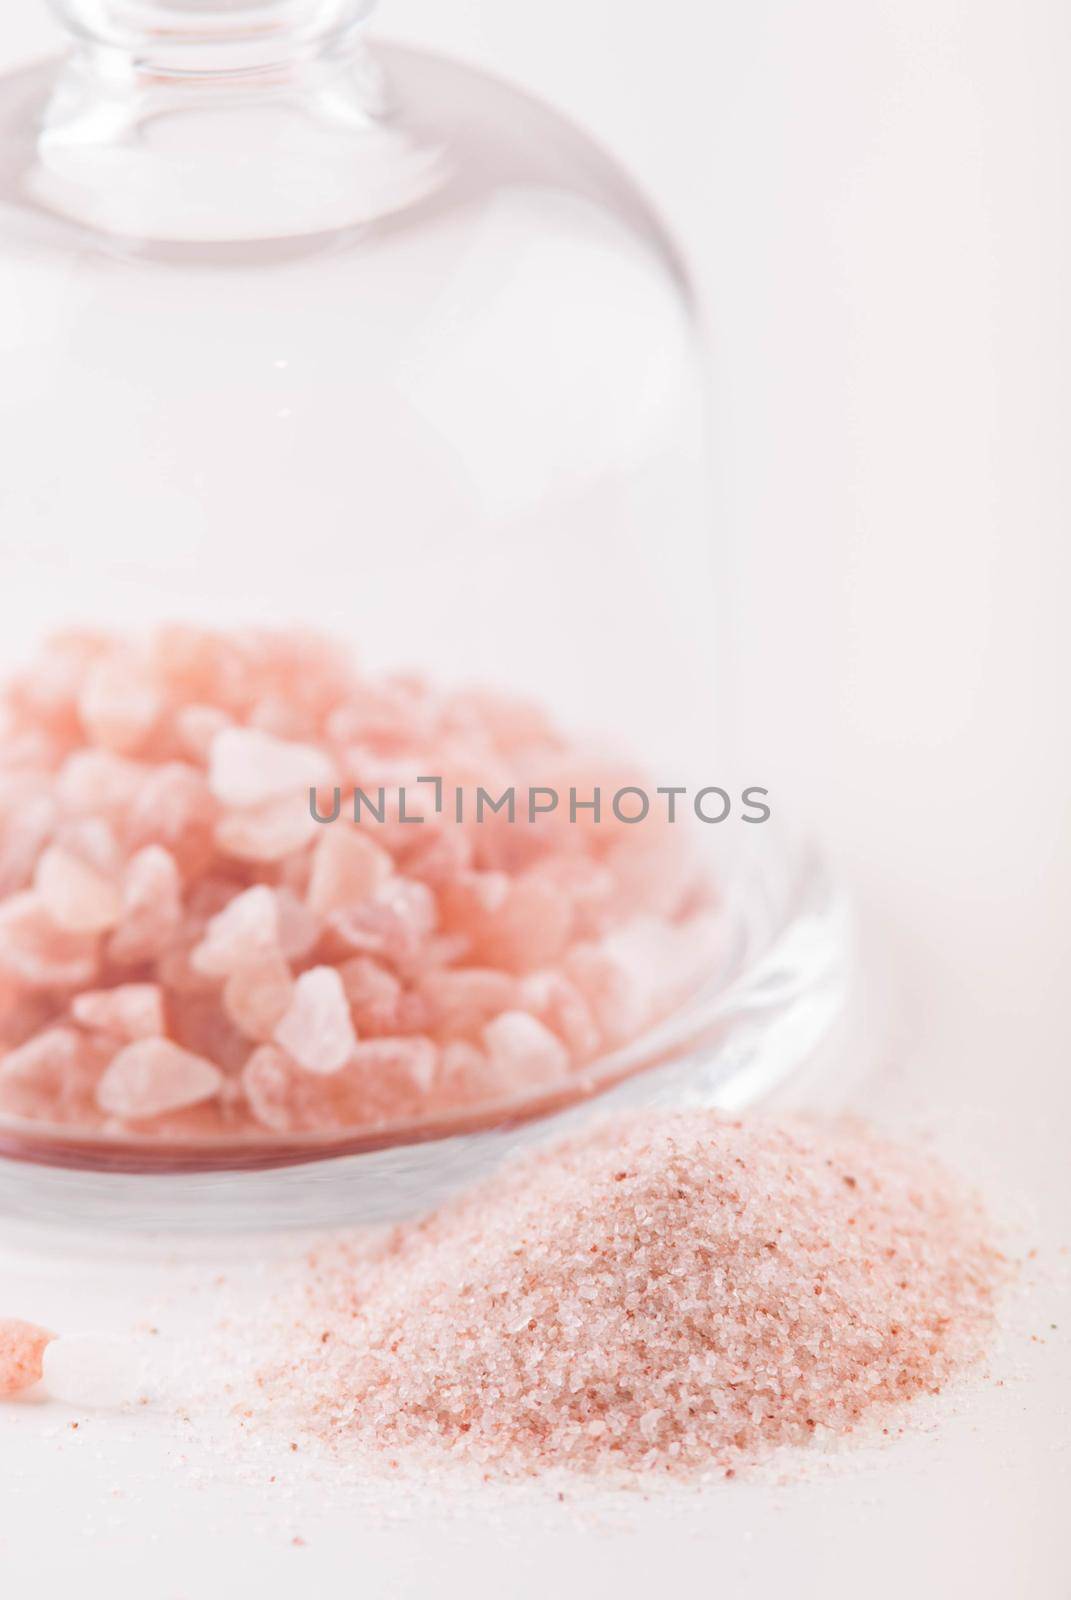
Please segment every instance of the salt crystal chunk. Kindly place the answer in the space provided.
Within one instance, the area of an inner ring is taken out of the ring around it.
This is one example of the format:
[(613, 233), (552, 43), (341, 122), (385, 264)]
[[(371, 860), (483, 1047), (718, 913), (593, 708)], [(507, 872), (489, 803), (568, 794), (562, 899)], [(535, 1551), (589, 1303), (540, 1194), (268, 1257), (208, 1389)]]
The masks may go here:
[(99, 942), (96, 936), (60, 928), (49, 916), (36, 893), (26, 892), (9, 898), (0, 904), (0, 968), (31, 988), (73, 988), (91, 983), (97, 971)]
[(150, 845), (137, 852), (130, 858), (123, 876), (121, 918), (107, 945), (108, 959), (120, 965), (154, 959), (163, 954), (178, 931), (182, 918), (181, 881), (176, 863), (168, 851), (160, 845)]
[(113, 927), (119, 919), (121, 904), (120, 891), (116, 883), (67, 850), (52, 846), (45, 851), (38, 862), (35, 874), (35, 887), (40, 904), (57, 927), (72, 933), (99, 933)]
[(308, 905), (321, 915), (359, 904), (374, 895), (386, 882), (393, 870), (391, 857), (356, 826), (332, 825), (322, 831), (314, 852), (307, 899)]
[(218, 810), (202, 772), (186, 762), (169, 761), (147, 772), (129, 808), (126, 829), (128, 847), (135, 850), (154, 843), (165, 847), (173, 857), (184, 877), (195, 878), (207, 869), (214, 853), (213, 831)]
[(223, 993), (223, 1005), (232, 1021), (248, 1038), (265, 1042), (272, 1038), (276, 1027), (286, 1012), (293, 998), (294, 986), (289, 967), (281, 956), (274, 956), (257, 965), (244, 967), (233, 973), (227, 978)]
[(501, 1072), (504, 1081), (534, 1087), (563, 1078), (568, 1072), (569, 1058), (560, 1040), (547, 1028), (530, 1014), (520, 1011), (506, 1011), (483, 1028), (483, 1041), (494, 1067)]
[(602, 1041), (588, 1002), (578, 988), (565, 977), (555, 972), (536, 972), (523, 979), (520, 988), (520, 1008), (528, 1010), (553, 1031), (565, 1043), (574, 1064), (584, 1063), (598, 1054)]
[(144, 779), (145, 769), (135, 762), (104, 750), (84, 749), (72, 752), (58, 773), (56, 783), (57, 798), (67, 811), (74, 814), (104, 814), (112, 817), (120, 814), (132, 801)]
[(76, 857), (109, 880), (113, 880), (119, 875), (123, 860), (114, 829), (108, 821), (100, 817), (83, 816), (61, 823), (56, 830), (54, 843), (66, 852)]
[(382, 1127), (389, 1123), (411, 1119), (427, 1107), (438, 1069), (438, 1052), (432, 1040), (415, 1036), (403, 1038), (385, 1038), (358, 1042), (344, 1065), (331, 1075), (310, 1074), (274, 1045), (263, 1046), (252, 1053), (243, 1070), (242, 1085), (257, 1122), (277, 1132), (327, 1131), (352, 1127), (358, 1119), (366, 1126)]
[(435, 928), (437, 916), (435, 897), (424, 883), (393, 876), (369, 899), (357, 906), (333, 913), (329, 920), (332, 929), (349, 949), (378, 957), (403, 970), (420, 967), (428, 941)]
[(279, 953), (279, 924), (277, 903), (273, 891), (265, 885), (258, 885), (237, 895), (208, 923), (203, 940), (192, 953), (191, 962), (196, 969), (208, 975), (227, 976), (243, 967), (261, 964)]
[(62, 1112), (68, 1102), (88, 1086), (81, 1082), (86, 1067), (92, 1065), (93, 1051), (88, 1042), (75, 1030), (65, 1027), (52, 1027), (43, 1030), (3, 1055), (0, 1061), (0, 1103), (14, 1115), (47, 1117), (50, 1112)]
[(252, 807), (283, 796), (306, 793), (310, 788), (330, 785), (334, 778), (333, 766), (323, 751), (314, 746), (280, 740), (255, 728), (227, 728), (216, 735), (210, 750), (209, 781), (212, 791), (223, 804), (230, 807)]
[(419, 992), (427, 1007), (428, 1025), (439, 1032), (450, 1035), (477, 1035), (484, 1023), (498, 1014), (518, 1007), (518, 982), (511, 975), (489, 968), (470, 967), (428, 973), (420, 983)]
[(110, 656), (98, 661), (90, 671), (79, 700), (80, 716), (91, 743), (121, 754), (131, 752), (140, 746), (161, 712), (162, 702), (158, 691), (137, 661), (123, 656)]
[(227, 812), (215, 826), (215, 841), (221, 852), (238, 860), (254, 862), (278, 862), (302, 849), (310, 842), (318, 827), (309, 810), (307, 800), (302, 794), (293, 794), (258, 806)]
[(376, 1036), (401, 1032), (402, 986), (398, 978), (378, 962), (369, 957), (355, 957), (339, 965), (338, 969), (357, 1031), (362, 1036)]
[(32, 878), (37, 859), (53, 835), (57, 818), (57, 805), (52, 795), (35, 793), (37, 779), (31, 788), (22, 786), (5, 796), (0, 823), (0, 897), (5, 898), (26, 888)]
[(568, 942), (572, 925), (572, 908), (568, 899), (554, 886), (534, 878), (518, 880), (511, 885), (507, 900), (485, 932), (482, 945), (475, 954), (483, 953), (491, 964), (522, 973), (551, 964), (562, 954)]
[(74, 1407), (98, 1409), (114, 1409), (133, 1402), (138, 1397), (141, 1364), (136, 1351), (129, 1341), (101, 1334), (79, 1334), (54, 1338), (44, 1349), (42, 1361), (42, 1377), (51, 1397)]
[(312, 953), (323, 932), (323, 921), (305, 905), (292, 890), (284, 885), (275, 890), (279, 925), (279, 946), (284, 957), (289, 961), (301, 962)]
[(146, 1038), (127, 1045), (116, 1054), (97, 1087), (97, 1102), (104, 1111), (128, 1120), (149, 1117), (197, 1104), (217, 1094), (222, 1084), (222, 1074), (213, 1063), (162, 1038)]
[(178, 736), (189, 755), (200, 762), (208, 762), (212, 743), (217, 735), (232, 724), (227, 714), (215, 706), (194, 703), (183, 707), (175, 715), (175, 725)]
[(42, 1375), (42, 1358), (46, 1347), (56, 1336), (40, 1326), (14, 1318), (0, 1318), (0, 1397), (11, 1395), (36, 1383)]
[(105, 990), (88, 991), (75, 997), (71, 1006), (72, 1015), (79, 1024), (131, 1040), (162, 1035), (165, 1029), (162, 989), (158, 985), (147, 983), (132, 983)]
[(275, 1028), (274, 1039), (306, 1071), (319, 1074), (330, 1074), (342, 1067), (351, 1055), (356, 1044), (356, 1036), (341, 979), (336, 969), (321, 965), (306, 972), (297, 979), (289, 1007)]

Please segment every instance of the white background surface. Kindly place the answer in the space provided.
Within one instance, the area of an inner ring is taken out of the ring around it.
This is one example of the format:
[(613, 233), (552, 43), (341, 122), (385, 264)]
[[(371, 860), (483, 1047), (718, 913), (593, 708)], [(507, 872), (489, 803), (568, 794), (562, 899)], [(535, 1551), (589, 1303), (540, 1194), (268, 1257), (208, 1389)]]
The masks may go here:
[[(298, 1476), (279, 1500), (195, 1437), (182, 1449), (150, 1418), (138, 1431), (97, 1416), (71, 1432), (65, 1409), (25, 1404), (0, 1416), (0, 1566), (11, 1594), (58, 1594), (60, 1584), (122, 1596), (534, 1595), (645, 1594), (892, 1596), (970, 1593), (980, 1600), (1068, 1595), (1068, 1305), (1060, 1247), (1071, 1245), (1067, 1167), (1071, 851), (1067, 722), (1071, 343), (1068, 332), (1071, 11), (1062, 0), (750, 0), (747, 5), (592, 1), (392, 0), (379, 25), (514, 76), (571, 112), (615, 148), (661, 201), (694, 264), (713, 344), (719, 528), (733, 572), (732, 646), (739, 759), (822, 832), (858, 890), (881, 1007), (855, 1024), (852, 1100), (892, 1126), (923, 1127), (980, 1176), (1040, 1259), (990, 1383), (937, 1411), (933, 1428), (800, 1486), (738, 1486), (681, 1503), (640, 1504), (597, 1517), (467, 1505), (449, 1521), (425, 1511), (384, 1523), (352, 1496)], [(128, 1327), (146, 1282), (119, 1267), (60, 1276), (31, 1254), (15, 1252), (0, 1267), (11, 1312), (69, 1323), (74, 1294), (83, 1325)], [(0, 60), (13, 64), (54, 44), (45, 10), (20, 4), (0, 21)], [(197, 1326), (195, 1295), (170, 1327)]]

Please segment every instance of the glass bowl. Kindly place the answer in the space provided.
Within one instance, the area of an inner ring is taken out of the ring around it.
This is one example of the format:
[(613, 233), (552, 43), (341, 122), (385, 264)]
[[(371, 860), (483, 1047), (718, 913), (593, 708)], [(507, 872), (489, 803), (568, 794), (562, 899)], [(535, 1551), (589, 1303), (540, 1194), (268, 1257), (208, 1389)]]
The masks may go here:
[(483, 1107), (441, 1122), (378, 1129), (374, 1135), (277, 1137), (199, 1147), (73, 1135), (68, 1128), (0, 1126), (0, 1214), (31, 1222), (114, 1226), (133, 1231), (278, 1228), (389, 1223), (426, 1210), (533, 1142), (565, 1133), (592, 1116), (623, 1109), (696, 1105), (736, 1110), (760, 1100), (805, 1063), (842, 1011), (850, 982), (852, 941), (850, 910), (815, 853), (783, 851), (776, 860), (765, 850), (726, 882), (726, 918), (732, 933), (722, 968), (676, 1013), (629, 1046), (574, 1075), (566, 1091)]

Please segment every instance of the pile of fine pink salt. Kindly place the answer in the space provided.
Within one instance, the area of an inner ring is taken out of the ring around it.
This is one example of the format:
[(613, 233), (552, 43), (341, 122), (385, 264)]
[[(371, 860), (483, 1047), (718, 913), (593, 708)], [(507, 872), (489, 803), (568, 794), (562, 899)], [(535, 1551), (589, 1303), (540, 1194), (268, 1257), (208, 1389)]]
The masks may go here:
[(977, 1205), (935, 1164), (859, 1130), (680, 1111), (623, 1118), (523, 1160), (420, 1223), (400, 1227), (377, 1246), (358, 1246), (314, 1260), (309, 1305), (300, 1315), (294, 1360), (264, 1379), (270, 1399), (298, 1395), (311, 1427), (339, 1444), (417, 1458), (443, 1456), (511, 1474), (551, 1469), (686, 1472), (745, 1467), (776, 1447), (846, 1433), (920, 1394), (934, 1392), (984, 1348), (1004, 1267)]
[[(84, 632), (57, 636), (0, 699), (0, 1116), (143, 1138), (190, 1139), (375, 1129), (566, 1088), (572, 1073), (636, 1037), (679, 1002), (708, 970), (719, 933), (705, 886), (672, 827), (556, 815), (524, 817), (527, 786), (591, 787), (600, 777), (533, 706), (486, 692), (439, 692), (418, 677), (361, 677), (344, 651), (319, 638), (291, 632), (214, 633), (173, 625), (142, 641)], [(494, 797), (515, 785), (521, 814), (475, 817), (471, 800), (479, 785)], [(464, 822), (416, 779), (430, 774), (470, 796)], [(385, 821), (352, 822), (353, 789), (386, 794)], [(344, 795), (340, 820), (322, 825), (312, 817), (308, 791), (316, 786), (329, 816), (334, 786)]]

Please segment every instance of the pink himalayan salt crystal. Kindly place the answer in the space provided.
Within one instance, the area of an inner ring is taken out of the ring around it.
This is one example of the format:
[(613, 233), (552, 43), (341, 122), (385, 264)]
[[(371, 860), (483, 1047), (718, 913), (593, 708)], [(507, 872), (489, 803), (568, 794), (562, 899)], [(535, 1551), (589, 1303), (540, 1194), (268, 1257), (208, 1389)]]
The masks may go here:
[(282, 740), (253, 728), (228, 728), (219, 733), (213, 741), (210, 752), (209, 785), (216, 798), (227, 807), (251, 807), (293, 794), (307, 795), (309, 788), (330, 785), (334, 777), (333, 765), (322, 750), (314, 746)]
[(74, 933), (101, 933), (113, 927), (119, 919), (121, 908), (120, 889), (115, 882), (69, 851), (53, 846), (44, 851), (37, 863), (34, 885), (40, 904), (56, 927)]
[(25, 990), (19, 982), (0, 971), (0, 1060), (4, 1051), (19, 1046), (53, 1020), (55, 1013), (55, 1001), (50, 991)]
[(332, 914), (328, 923), (342, 946), (351, 952), (360, 952), (379, 957), (402, 972), (418, 968), (422, 964), (429, 940), (436, 927), (437, 917), (435, 898), (425, 884), (400, 878), (390, 878), (375, 895), (361, 904)]
[(604, 1039), (612, 1045), (625, 1044), (713, 969), (715, 954), (720, 954), (720, 937), (710, 943), (711, 922), (696, 918), (681, 929), (646, 916), (618, 926), (599, 943), (574, 945), (566, 961), (568, 976), (585, 998)]
[(432, 1093), (437, 1075), (438, 1052), (432, 1040), (418, 1035), (405, 1038), (386, 1038), (356, 1043), (345, 1065), (330, 1075), (313, 1075), (295, 1063), (285, 1052), (270, 1044), (254, 1051), (243, 1070), (243, 1087), (259, 1123), (275, 1132), (336, 1131), (357, 1127), (374, 1128), (413, 1119), (430, 1110), (440, 1109)]
[(266, 957), (260, 964), (240, 968), (227, 978), (223, 992), (223, 1008), (238, 1029), (251, 1040), (266, 1042), (272, 1038), (275, 1030), (293, 1001), (294, 985), (289, 967), (280, 955)]
[(28, 784), (6, 786), (0, 801), (0, 897), (6, 897), (26, 888), (32, 878), (36, 861), (53, 834), (56, 826), (57, 806), (53, 796), (37, 793), (37, 784), (35, 779)]
[(2, 1317), (0, 1321), (0, 1397), (7, 1397), (31, 1386), (39, 1381), (42, 1375), (42, 1359), (45, 1348), (56, 1336), (42, 1327), (16, 1318)]
[(307, 799), (299, 794), (267, 802), (260, 806), (231, 811), (224, 815), (216, 825), (214, 836), (216, 845), (222, 854), (242, 861), (268, 863), (281, 861), (301, 850), (310, 842), (319, 827), (310, 814)]
[(92, 1121), (95, 1088), (110, 1052), (101, 1040), (89, 1037), (70, 1027), (58, 1026), (44, 1029), (0, 1058), (0, 1105), (6, 1113), (19, 1117), (64, 1123), (81, 1123)]
[(470, 967), (429, 972), (421, 979), (418, 992), (423, 1003), (428, 1027), (443, 1037), (478, 1035), (483, 1024), (500, 1013), (509, 1011), (518, 1007), (520, 990), (517, 980), (510, 975), (488, 968)]
[(151, 844), (159, 844), (168, 850), (186, 878), (197, 877), (208, 868), (214, 853), (213, 834), (217, 809), (202, 773), (186, 762), (169, 761), (149, 771), (144, 777), (127, 811), (125, 832), (128, 846), (132, 851)]
[(361, 904), (379, 891), (393, 872), (393, 863), (389, 855), (356, 827), (343, 824), (322, 829), (313, 852), (307, 900), (311, 910), (322, 915)]
[(302, 973), (295, 982), (289, 1005), (274, 1029), (274, 1040), (306, 1071), (317, 1074), (330, 1074), (339, 1070), (353, 1053), (356, 1037), (342, 981), (337, 969), (321, 965)]
[(99, 940), (97, 936), (63, 929), (53, 922), (36, 894), (29, 891), (9, 898), (0, 904), (0, 970), (17, 979), (28, 988), (74, 988), (91, 984), (98, 970)]
[(208, 922), (203, 939), (191, 954), (192, 966), (206, 975), (225, 977), (242, 968), (259, 964), (279, 953), (279, 927), (278, 908), (273, 890), (264, 885), (257, 885), (235, 896)]
[(559, 1037), (566, 1047), (574, 1065), (583, 1064), (598, 1054), (603, 1042), (588, 1002), (578, 988), (562, 975), (552, 971), (532, 973), (522, 980), (517, 1001), (518, 1007), (529, 1012)]
[(129, 753), (139, 748), (162, 710), (162, 698), (139, 661), (117, 654), (103, 657), (91, 669), (79, 699), (79, 710), (82, 722), (91, 743), (119, 753)]
[(423, 1007), (411, 1005), (415, 997), (405, 995), (400, 979), (371, 957), (355, 957), (342, 963), (338, 969), (358, 1036), (379, 1036), (406, 1032), (405, 1015), (407, 1010), (423, 1017)]
[(128, 1044), (114, 1056), (97, 1086), (97, 1100), (102, 1109), (111, 1115), (130, 1120), (155, 1116), (199, 1103), (217, 1094), (223, 1081), (219, 1069), (203, 1057), (182, 1049), (167, 1039), (146, 1038)]
[(144, 778), (144, 769), (140, 764), (103, 750), (89, 748), (73, 751), (60, 769), (56, 779), (56, 797), (65, 810), (72, 814), (98, 815), (114, 818), (124, 813), (132, 803)]
[(569, 1056), (561, 1041), (537, 1019), (525, 1011), (506, 1011), (487, 1024), (482, 1031), (483, 1042), (492, 1066), (503, 1087), (535, 1089), (565, 1078), (569, 1067)]
[(778, 1447), (806, 1445), (818, 1432), (839, 1435), (889, 1418), (894, 1407), (942, 1387), (982, 1354), (993, 1327), (996, 1295), (1007, 1271), (978, 1204), (932, 1161), (857, 1128), (729, 1117), (709, 1111), (651, 1112), (611, 1120), (520, 1160), (424, 1220), (317, 1253), (293, 1317), (292, 1360), (262, 1376), (268, 1399), (298, 1393), (309, 1425), (342, 1448), (429, 1460), (438, 1456), (509, 1476), (566, 1468), (577, 1473), (689, 1474), (744, 1470)]
[(183, 1049), (210, 1061), (230, 1077), (239, 1071), (248, 1057), (251, 1046), (250, 1038), (238, 1028), (216, 990), (209, 991), (188, 993), (180, 1003), (172, 1005), (170, 1035)]
[(158, 1036), (165, 1034), (165, 1020), (162, 989), (157, 985), (149, 983), (121, 984), (111, 989), (84, 992), (73, 999), (70, 1010), (74, 1020), (83, 1026), (129, 1040)]
[(51, 637), (48, 651), (40, 655), (30, 669), (18, 674), (4, 686), (4, 700), (20, 724), (27, 721), (66, 739), (76, 737), (78, 732), (77, 699), (92, 664), (107, 651), (110, 642), (106, 636), (92, 633), (88, 630), (66, 630)]
[(314, 950), (323, 932), (323, 921), (301, 901), (294, 892), (284, 885), (276, 889), (275, 894), (279, 928), (279, 948), (288, 961), (303, 962)]
[(474, 961), (520, 973), (552, 964), (564, 953), (572, 931), (572, 910), (568, 899), (555, 887), (533, 876), (510, 881), (501, 900), (494, 898), (486, 909), (474, 908), (465, 925), (472, 938), (471, 954)]
[(228, 714), (214, 706), (206, 704), (191, 704), (176, 711), (174, 721), (177, 738), (187, 754), (200, 763), (207, 763), (213, 741), (217, 735), (232, 724)]
[(106, 879), (113, 880), (119, 876), (123, 865), (123, 856), (113, 826), (107, 821), (98, 817), (83, 816), (59, 822), (54, 831), (53, 844), (92, 868)]
[(177, 935), (182, 921), (182, 886), (176, 862), (167, 850), (157, 845), (150, 845), (136, 852), (128, 861), (122, 882), (121, 921), (109, 939), (106, 952), (109, 960), (120, 965), (150, 960), (163, 955)]

